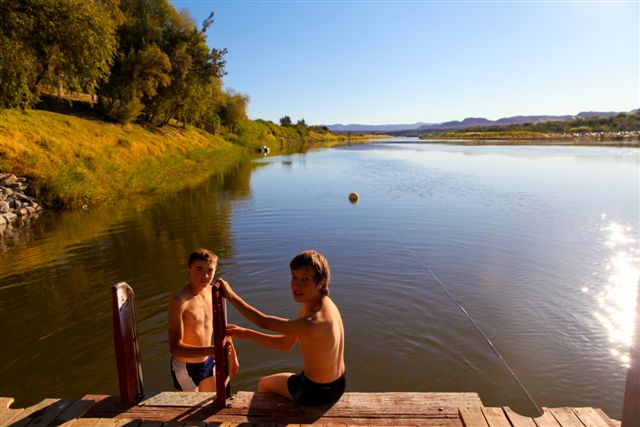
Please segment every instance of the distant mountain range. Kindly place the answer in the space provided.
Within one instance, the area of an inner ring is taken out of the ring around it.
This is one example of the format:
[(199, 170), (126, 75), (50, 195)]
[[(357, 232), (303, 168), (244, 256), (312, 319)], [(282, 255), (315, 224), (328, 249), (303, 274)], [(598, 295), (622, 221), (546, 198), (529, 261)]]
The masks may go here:
[[(502, 118), (495, 120), (491, 120), (484, 118), (466, 118), (461, 121), (450, 121), (442, 123), (426, 123), (422, 122), (411, 124), (370, 125), (356, 124), (350, 124), (346, 125), (340, 124), (329, 125), (328, 127), (331, 131), (338, 132), (352, 132), (357, 133), (364, 132), (379, 133), (402, 134), (408, 133), (413, 134), (457, 130), (471, 127), (492, 126), (503, 126), (516, 124), (546, 122), (547, 121), (568, 121), (581, 118), (602, 117), (611, 117), (620, 113), (618, 112), (581, 112), (576, 115), (559, 115), (561, 116), (547, 115), (517, 116)], [(637, 113), (637, 109), (630, 113)]]
[(430, 123), (419, 122), (412, 124), (397, 124), (375, 125), (349, 124), (346, 125), (340, 124), (329, 125), (328, 128), (334, 132), (384, 132), (397, 131), (414, 130), (426, 126), (433, 125)]

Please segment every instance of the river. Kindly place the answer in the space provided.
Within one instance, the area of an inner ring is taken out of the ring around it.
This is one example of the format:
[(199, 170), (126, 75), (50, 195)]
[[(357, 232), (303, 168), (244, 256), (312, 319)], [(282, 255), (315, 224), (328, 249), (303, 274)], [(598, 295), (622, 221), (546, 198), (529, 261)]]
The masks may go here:
[[(487, 406), (509, 406), (525, 415), (535, 413), (527, 394), (540, 406), (592, 406), (602, 408), (610, 417), (620, 418), (640, 260), (639, 237), (639, 187), (640, 149), (612, 147), (462, 145), (423, 143), (405, 138), (270, 157), (240, 162), (201, 185), (158, 199), (124, 203), (116, 207), (74, 212), (47, 213), (25, 229), (0, 240), (0, 395), (16, 397), (18, 406), (30, 405), (47, 397), (78, 398), (86, 394), (118, 394), (111, 326), (111, 285), (125, 280), (135, 289), (146, 391), (171, 390), (166, 308), (169, 296), (186, 283), (186, 259), (193, 248), (206, 247), (220, 255), (218, 274), (229, 280), (240, 295), (267, 313), (291, 318), (298, 312), (289, 290), (288, 260), (301, 250), (313, 248), (327, 256), (332, 269), (331, 296), (341, 310), (346, 330), (346, 358), (349, 391), (476, 391)], [(302, 369), (298, 349), (283, 354), (241, 341), (237, 345), (242, 371), (233, 381), (233, 390), (255, 390), (258, 379), (265, 374)], [(353, 205), (347, 198), (351, 191), (359, 192), (360, 201)], [(247, 325), (232, 309), (228, 320)]]

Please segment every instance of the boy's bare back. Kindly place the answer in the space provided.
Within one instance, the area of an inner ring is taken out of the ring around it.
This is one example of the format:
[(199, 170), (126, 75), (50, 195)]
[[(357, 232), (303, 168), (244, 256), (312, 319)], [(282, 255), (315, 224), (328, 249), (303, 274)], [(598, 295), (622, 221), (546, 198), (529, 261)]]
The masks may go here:
[[(307, 318), (313, 325), (305, 336), (299, 336), (301, 354), (303, 358), (305, 375), (310, 379), (319, 383), (328, 383), (341, 376), (345, 372), (344, 357), (344, 329), (340, 313), (337, 307), (329, 297), (323, 297), (322, 306), (319, 311), (312, 314)], [(304, 306), (300, 313), (303, 318), (306, 314)]]

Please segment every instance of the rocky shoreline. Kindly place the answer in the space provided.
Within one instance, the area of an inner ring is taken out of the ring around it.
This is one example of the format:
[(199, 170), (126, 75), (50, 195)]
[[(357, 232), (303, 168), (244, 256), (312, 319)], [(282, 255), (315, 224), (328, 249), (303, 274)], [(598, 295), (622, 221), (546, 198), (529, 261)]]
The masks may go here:
[(26, 220), (36, 217), (42, 209), (33, 197), (26, 195), (25, 191), (28, 187), (27, 177), (18, 177), (12, 174), (0, 173), (0, 230), (13, 225), (15, 223), (21, 223)]

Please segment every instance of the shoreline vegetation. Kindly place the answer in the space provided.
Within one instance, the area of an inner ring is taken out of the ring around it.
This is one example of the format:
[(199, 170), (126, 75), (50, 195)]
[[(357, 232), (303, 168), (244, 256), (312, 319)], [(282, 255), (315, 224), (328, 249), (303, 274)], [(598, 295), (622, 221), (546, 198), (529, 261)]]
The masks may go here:
[(502, 126), (475, 127), (449, 131), (427, 133), (418, 135), (420, 139), (427, 140), (488, 141), (510, 143), (515, 140), (519, 143), (524, 143), (528, 141), (540, 143), (545, 141), (554, 142), (560, 141), (580, 145), (621, 145), (636, 146), (640, 145), (640, 115), (621, 113), (613, 117), (604, 118), (598, 117), (565, 121), (553, 121)]
[(203, 182), (218, 171), (247, 157), (257, 155), (258, 148), (266, 145), (273, 154), (295, 150), (301, 151), (318, 146), (331, 146), (370, 139), (371, 135), (349, 136), (310, 130), (303, 135), (294, 130), (263, 121), (249, 121), (244, 124), (252, 129), (240, 135), (227, 132), (216, 135), (190, 125), (169, 124), (160, 128), (135, 123), (119, 124), (88, 117), (56, 113), (50, 111), (5, 109), (0, 111), (0, 171), (27, 178), (29, 182), (29, 194), (45, 207), (61, 209), (98, 206), (139, 195), (158, 195), (170, 193)]
[(177, 10), (169, 0), (80, 1), (76, 0), (8, 0), (0, 10), (0, 50), (8, 54), (0, 56), (0, 171), (29, 181), (29, 193), (40, 205), (50, 208), (85, 208), (114, 203), (134, 196), (167, 194), (199, 183), (245, 157), (257, 154), (257, 148), (266, 146), (273, 154), (292, 150), (303, 151), (312, 146), (344, 144), (353, 139), (365, 140), (370, 137), (335, 135), (324, 126), (308, 126), (303, 118), (295, 122), (288, 116), (281, 117), (279, 124), (263, 120), (250, 120), (247, 115), (249, 96), (224, 88), (223, 78), (226, 74), (226, 48), (213, 48), (206, 34), (215, 21), (213, 11), (200, 25), (186, 12)]

